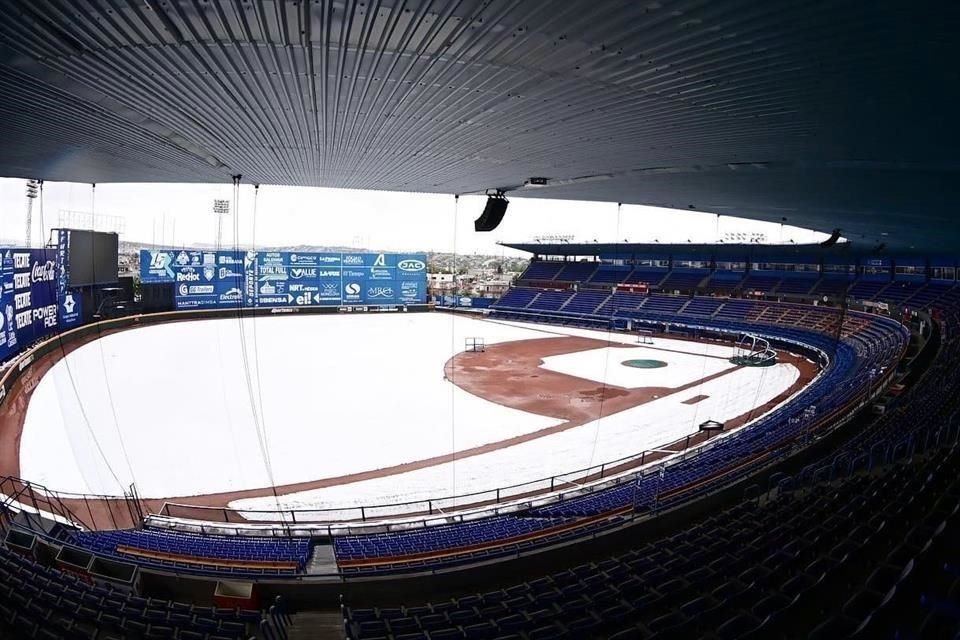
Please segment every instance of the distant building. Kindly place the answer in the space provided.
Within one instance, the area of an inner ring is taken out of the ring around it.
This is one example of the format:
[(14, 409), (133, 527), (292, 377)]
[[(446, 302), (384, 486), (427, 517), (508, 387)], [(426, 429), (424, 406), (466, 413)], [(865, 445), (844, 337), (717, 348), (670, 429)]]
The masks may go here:
[(499, 297), (505, 293), (510, 287), (510, 280), (499, 279), (485, 282), (477, 283), (474, 287), (475, 294), (481, 297)]

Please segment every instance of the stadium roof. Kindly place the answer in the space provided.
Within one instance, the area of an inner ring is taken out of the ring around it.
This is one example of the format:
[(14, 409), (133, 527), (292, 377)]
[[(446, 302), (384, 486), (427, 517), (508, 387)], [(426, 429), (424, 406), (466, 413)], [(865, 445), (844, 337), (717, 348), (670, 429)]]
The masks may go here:
[(901, 251), (894, 254), (890, 251), (879, 252), (850, 243), (840, 243), (827, 247), (817, 244), (706, 243), (648, 243), (540, 242), (501, 243), (506, 247), (542, 256), (586, 257), (587, 256), (661, 258), (684, 256), (684, 259), (701, 259), (707, 257), (723, 260), (766, 259), (774, 261), (783, 260), (823, 260), (833, 264), (853, 264), (859, 261), (889, 258), (893, 255), (897, 257), (917, 257), (917, 251)]
[(520, 188), (530, 177), (548, 178), (545, 188), (521, 188), (513, 194), (650, 204), (769, 220), (827, 231), (840, 227), (854, 243), (952, 251), (960, 241), (955, 209), (960, 193), (957, 110), (960, 96), (960, 3), (900, 0), (817, 2), (790, 0), (562, 0), (388, 0), (292, 1), (276, 0), (0, 0), (0, 175), (86, 182), (133, 181), (218, 182), (240, 173), (245, 182), (455, 193)]

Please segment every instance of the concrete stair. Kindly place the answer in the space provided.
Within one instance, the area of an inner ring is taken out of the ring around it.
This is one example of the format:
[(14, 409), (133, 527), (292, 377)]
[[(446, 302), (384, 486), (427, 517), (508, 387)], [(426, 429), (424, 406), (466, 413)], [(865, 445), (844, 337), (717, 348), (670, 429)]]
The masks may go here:
[(287, 640), (346, 640), (346, 635), (340, 610), (328, 612), (308, 612), (298, 613), (291, 616), (291, 624), (287, 629)]

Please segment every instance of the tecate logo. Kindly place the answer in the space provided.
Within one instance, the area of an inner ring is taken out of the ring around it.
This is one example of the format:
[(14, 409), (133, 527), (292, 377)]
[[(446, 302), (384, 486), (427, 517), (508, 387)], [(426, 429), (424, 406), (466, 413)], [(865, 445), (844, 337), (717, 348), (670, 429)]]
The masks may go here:
[(345, 293), (349, 295), (359, 295), (361, 288), (359, 284), (355, 283), (348, 283), (344, 288)]
[(390, 287), (372, 287), (368, 289), (367, 294), (368, 298), (388, 298), (393, 297), (394, 293), (393, 289)]
[(419, 260), (413, 259), (409, 259), (398, 262), (398, 268), (403, 271), (419, 271), (424, 270), (425, 266), (426, 266), (424, 262)]

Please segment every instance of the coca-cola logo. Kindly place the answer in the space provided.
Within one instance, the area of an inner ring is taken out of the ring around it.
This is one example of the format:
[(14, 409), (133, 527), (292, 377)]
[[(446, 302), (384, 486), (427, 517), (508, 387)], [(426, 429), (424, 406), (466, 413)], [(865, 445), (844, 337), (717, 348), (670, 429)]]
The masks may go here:
[(44, 263), (34, 263), (31, 272), (31, 281), (34, 282), (53, 281), (55, 278), (55, 263), (51, 260), (49, 260)]

